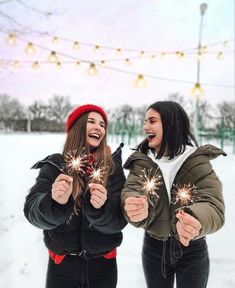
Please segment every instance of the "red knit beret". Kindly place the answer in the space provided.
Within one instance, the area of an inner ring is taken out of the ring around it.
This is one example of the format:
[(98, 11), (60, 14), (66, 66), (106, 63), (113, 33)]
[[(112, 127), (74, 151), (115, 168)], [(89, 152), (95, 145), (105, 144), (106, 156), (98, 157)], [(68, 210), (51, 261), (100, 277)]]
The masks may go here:
[(66, 126), (66, 131), (68, 132), (76, 120), (86, 113), (93, 112), (98, 112), (103, 118), (106, 124), (107, 124), (107, 116), (104, 110), (100, 107), (96, 105), (90, 104), (87, 104), (80, 106), (74, 109), (69, 115), (67, 119)]

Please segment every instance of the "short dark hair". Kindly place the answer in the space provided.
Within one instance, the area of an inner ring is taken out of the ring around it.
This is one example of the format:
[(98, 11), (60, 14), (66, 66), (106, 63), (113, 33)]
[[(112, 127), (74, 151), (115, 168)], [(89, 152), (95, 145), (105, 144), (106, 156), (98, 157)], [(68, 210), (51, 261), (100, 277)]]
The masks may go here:
[[(182, 154), (185, 150), (186, 145), (193, 146), (193, 142), (197, 146), (199, 146), (194, 136), (190, 130), (190, 122), (188, 117), (185, 111), (179, 103), (172, 101), (159, 101), (152, 104), (147, 108), (146, 112), (150, 109), (154, 110), (160, 114), (162, 123), (163, 131), (163, 137), (161, 145), (156, 158), (159, 159), (162, 157), (166, 149), (170, 160), (171, 159), (178, 155)], [(146, 139), (137, 146), (137, 150), (138, 150), (146, 154), (148, 153), (148, 139)]]

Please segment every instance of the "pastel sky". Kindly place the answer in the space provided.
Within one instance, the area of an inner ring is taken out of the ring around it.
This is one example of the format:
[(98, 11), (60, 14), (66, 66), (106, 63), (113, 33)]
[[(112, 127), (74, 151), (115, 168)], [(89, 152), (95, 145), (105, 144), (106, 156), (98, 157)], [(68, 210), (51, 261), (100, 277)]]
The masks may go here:
[[(61, 0), (54, 1), (50, 0), (6, 1), (0, 0), (0, 94), (5, 93), (17, 98), (26, 104), (30, 104), (35, 100), (46, 101), (55, 94), (69, 96), (72, 103), (80, 104), (89, 102), (99, 104), (107, 108), (127, 103), (133, 105), (150, 104), (155, 101), (164, 99), (169, 94), (178, 93), (193, 100), (191, 92), (197, 76), (197, 57), (194, 49), (198, 44), (200, 17), (200, 5), (203, 1), (193, 0), (120, 0), (69, 0), (65, 1)], [(223, 100), (234, 101), (234, 0), (212, 0), (206, 2), (208, 7), (203, 17), (202, 46), (208, 45), (208, 52), (201, 63), (200, 72), (200, 81), (204, 90), (203, 98), (214, 105)], [(51, 50), (57, 51), (62, 67), (58, 69), (55, 65), (45, 63)], [(97, 66), (98, 71), (96, 75), (88, 75), (87, 70), (90, 62), (100, 63), (100, 60), (105, 60), (105, 67)], [(137, 88), (133, 84), (137, 74), (145, 75), (146, 87)], [(13, 32), (18, 36), (16, 46), (10, 46), (6, 44), (7, 34)], [(23, 52), (28, 42), (34, 43), (36, 52), (29, 56)], [(175, 52), (185, 50), (185, 58), (180, 60), (176, 57)], [(31, 64), (35, 61), (40, 62), (40, 68), (36, 70), (32, 69)], [(80, 49), (72, 49), (73, 41), (81, 42)], [(218, 52), (223, 52), (224, 60), (218, 60), (216, 56)], [(11, 60), (19, 60), (19, 68), (14, 68)], [(54, 15), (46, 16), (39, 11), (52, 11)], [(56, 36), (60, 39), (58, 43), (51, 43), (52, 36)], [(147, 55), (147, 51), (152, 51), (148, 55), (156, 55), (155, 59), (151, 60)], [(100, 45), (100, 50), (93, 52), (94, 45)], [(161, 58), (161, 52), (173, 52)], [(123, 63), (126, 58), (131, 59), (131, 64)], [(122, 48), (122, 52), (118, 55), (115, 48)], [(145, 51), (144, 57), (140, 57), (140, 51)], [(79, 67), (75, 66), (76, 61), (81, 61)], [(110, 47), (114, 49), (101, 48), (104, 46)], [(30, 27), (31, 33), (24, 27)], [(46, 37), (45, 32), (51, 35)], [(42, 32), (40, 34), (31, 31)], [(32, 9), (25, 7), (29, 5)]]

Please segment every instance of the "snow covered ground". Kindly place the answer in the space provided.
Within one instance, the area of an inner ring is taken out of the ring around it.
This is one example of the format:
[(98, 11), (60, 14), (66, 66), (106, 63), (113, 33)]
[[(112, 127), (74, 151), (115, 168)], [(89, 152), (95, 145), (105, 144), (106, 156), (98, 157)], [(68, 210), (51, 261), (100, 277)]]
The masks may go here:
[[(0, 288), (15, 288), (19, 287), (30, 288), (44, 288), (47, 260), (47, 251), (43, 244), (41, 231), (28, 223), (24, 217), (23, 212), (23, 205), (25, 197), (39, 171), (29, 169), (35, 162), (52, 153), (61, 151), (65, 138), (65, 134), (18, 134), (0, 134), (0, 238)], [(233, 206), (235, 202), (234, 183), (235, 157), (230, 146), (224, 149), (228, 153), (228, 157), (219, 157), (211, 163), (223, 183), (226, 208), (226, 223), (222, 229), (216, 233), (207, 237), (210, 254), (211, 264), (211, 270), (208, 288), (220, 288), (235, 287), (235, 274), (234, 229), (235, 210)], [(145, 288), (145, 284), (141, 264), (141, 250), (143, 231), (128, 225), (124, 230), (124, 240), (122, 245), (118, 250), (118, 257), (119, 273), (118, 288)], [(126, 144), (123, 151), (123, 159), (124, 161), (131, 152)], [(113, 150), (117, 147), (119, 143), (111, 143)]]

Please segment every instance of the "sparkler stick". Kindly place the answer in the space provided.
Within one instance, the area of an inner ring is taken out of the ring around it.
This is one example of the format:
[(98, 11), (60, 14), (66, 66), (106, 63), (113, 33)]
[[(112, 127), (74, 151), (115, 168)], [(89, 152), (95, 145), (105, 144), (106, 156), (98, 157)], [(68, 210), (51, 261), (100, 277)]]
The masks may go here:
[(180, 206), (180, 210), (184, 209), (182, 208), (189, 205), (194, 204), (198, 194), (197, 188), (195, 185), (191, 185), (190, 183), (188, 184), (182, 184), (174, 185), (172, 196), (171, 203), (175, 205), (175, 204), (179, 204)]
[(160, 185), (162, 185), (162, 177), (159, 170), (158, 169), (153, 173), (152, 174), (152, 169), (145, 169), (145, 167), (142, 171), (142, 173), (140, 174), (138, 182), (140, 183), (143, 191), (143, 194), (148, 197), (148, 195), (151, 199), (155, 198), (158, 199), (159, 197), (158, 193), (157, 195), (157, 190), (158, 190)]

